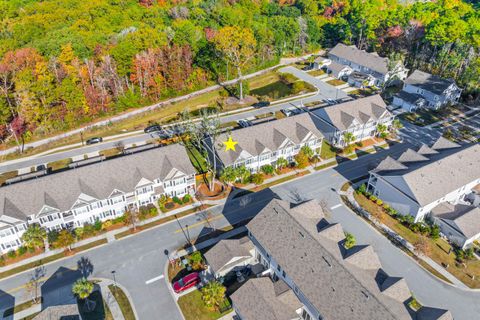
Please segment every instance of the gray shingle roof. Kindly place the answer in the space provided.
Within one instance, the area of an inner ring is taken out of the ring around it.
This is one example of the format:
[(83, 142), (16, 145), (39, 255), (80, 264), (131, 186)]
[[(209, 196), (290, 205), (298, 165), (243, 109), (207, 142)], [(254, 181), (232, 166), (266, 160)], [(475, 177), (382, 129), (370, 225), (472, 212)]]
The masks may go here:
[(413, 93), (410, 93), (403, 90), (402, 90), (395, 95), (396, 96), (404, 101), (409, 103), (412, 104), (417, 104), (417, 102), (423, 101), (425, 100), (421, 95)]
[(324, 319), (332, 319), (341, 320), (354, 318), (358, 320), (391, 319), (411, 319), (409, 313), (402, 304), (386, 295), (381, 294), (379, 285), (374, 278), (378, 270), (372, 270), (373, 266), (364, 261), (370, 260), (379, 261), (376, 255), (369, 246), (365, 251), (361, 249), (352, 256), (357, 256), (355, 263), (350, 263), (343, 259), (339, 243), (323, 236), (318, 230), (319, 226), (319, 220), (324, 220), (324, 215), (319, 204), (314, 201), (308, 204), (308, 208), (312, 209), (316, 203), (317, 216), (298, 208), (291, 209), (288, 203), (278, 200), (272, 200), (247, 226), (252, 235), (279, 264), (303, 294), (315, 307), (321, 314)]
[(345, 69), (350, 69), (351, 71), (351, 67), (344, 65), (341, 64), (334, 61), (332, 61), (327, 67), (327, 69), (331, 70), (333, 74), (337, 77), (338, 77), (338, 74)]
[(221, 240), (205, 253), (205, 257), (208, 263), (215, 272), (219, 271), (223, 267), (234, 258), (245, 257), (250, 257), (250, 251), (253, 247), (253, 245), (249, 239), (245, 237), (247, 239), (229, 239)]
[(225, 166), (233, 164), (239, 157), (243, 150), (254, 156), (256, 156), (266, 149), (273, 151), (277, 150), (286, 139), (290, 139), (293, 143), (298, 144), (311, 132), (318, 138), (323, 138), (322, 134), (315, 124), (309, 112), (298, 115), (282, 119), (268, 122), (241, 129), (235, 130), (230, 133), (232, 140), (239, 143), (235, 146), (236, 151), (225, 151), (225, 147), (222, 142), (228, 140), (228, 134), (223, 134), (217, 138), (216, 152)]
[(426, 145), (424, 144), (423, 144), (418, 148), (417, 152), (418, 154), (426, 156), (437, 154), (438, 154), (438, 151), (434, 150)]
[(45, 204), (63, 211), (70, 209), (81, 194), (83, 193), (98, 199), (106, 199), (116, 189), (126, 192), (132, 192), (142, 177), (151, 180), (159, 178), (163, 180), (173, 168), (187, 174), (194, 174), (195, 171), (183, 146), (175, 144), (109, 160), (87, 166), (69, 170), (35, 179), (6, 186), (0, 188), (0, 215), (4, 214), (9, 216), (20, 217), (25, 220), (26, 216), (37, 214)]
[(339, 104), (330, 106), (313, 111), (314, 114), (335, 127), (342, 131), (349, 128), (354, 119), (361, 124), (365, 124), (370, 119), (375, 120), (393, 116), (386, 108), (386, 105), (380, 95), (373, 95), (371, 96)]
[(458, 148), (461, 146), (460, 145), (449, 140), (441, 136), (440, 136), (431, 147), (433, 149), (437, 151), (445, 150), (448, 149)]
[(373, 171), (374, 172), (379, 173), (389, 171), (405, 170), (409, 168), (397, 160), (396, 160), (389, 156), (388, 156), (383, 160), (381, 161)]
[(443, 220), (449, 220), (451, 225), (452, 225), (459, 231), (468, 239), (477, 235), (480, 233), (480, 208), (473, 206), (465, 205), (461, 204), (453, 205), (449, 203), (444, 202), (432, 209), (432, 214), (439, 218)]
[(367, 67), (372, 70), (376, 71), (382, 74), (388, 73), (388, 58), (383, 58), (374, 53), (369, 53), (365, 51), (359, 49), (354, 46), (348, 46), (344, 44), (340, 43), (330, 50), (329, 55), (334, 55), (363, 66)]
[(397, 161), (403, 163), (407, 163), (423, 161), (427, 161), (430, 159), (423, 155), (409, 148), (397, 158)]
[(278, 280), (275, 284), (267, 277), (249, 279), (247, 282), (231, 295), (232, 302), (235, 308), (241, 316), (243, 320), (289, 320), (297, 318), (296, 310), (302, 306), (294, 294), (291, 289), (279, 292), (274, 288), (285, 284), (276, 284), (284, 281)]
[(450, 312), (450, 311), (442, 309), (436, 308), (426, 307), (422, 307), (417, 313), (417, 320), (455, 320)]
[[(407, 170), (384, 172), (380, 174), (386, 180), (419, 203), (422, 206), (429, 204), (443, 197), (447, 194), (471, 182), (480, 177), (480, 167), (479, 163), (480, 155), (480, 144), (476, 144), (460, 149), (456, 149), (444, 151), (428, 162), (421, 162), (416, 165), (409, 165)], [(450, 152), (450, 154), (443, 156), (443, 152)], [(402, 182), (398, 183), (398, 176), (401, 177)]]
[(441, 95), (454, 81), (451, 79), (444, 79), (439, 77), (419, 70), (415, 70), (405, 81), (406, 84), (412, 85), (423, 89), (431, 92), (437, 94)]

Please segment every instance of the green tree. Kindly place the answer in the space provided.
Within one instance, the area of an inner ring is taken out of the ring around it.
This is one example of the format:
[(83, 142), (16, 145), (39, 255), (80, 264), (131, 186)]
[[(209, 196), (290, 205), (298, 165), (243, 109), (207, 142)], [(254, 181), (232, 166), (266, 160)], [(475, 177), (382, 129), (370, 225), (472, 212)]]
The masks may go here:
[(243, 101), (243, 76), (242, 69), (248, 64), (255, 54), (256, 42), (253, 33), (250, 29), (236, 26), (227, 26), (220, 29), (213, 39), (215, 46), (224, 56), (228, 63), (231, 63), (236, 70), (239, 79), (240, 93), (239, 99)]
[(24, 244), (27, 248), (33, 249), (37, 249), (44, 246), (45, 240), (47, 238), (47, 234), (45, 229), (41, 227), (37, 224), (33, 224), (29, 226), (28, 226), (27, 230), (22, 234), (22, 240)]
[(201, 290), (202, 295), (202, 299), (206, 306), (211, 309), (219, 310), (220, 306), (224, 301), (225, 299), (226, 287), (219, 282), (215, 280), (216, 281), (211, 281), (205, 286)]
[(267, 175), (273, 175), (275, 171), (274, 167), (271, 165), (265, 165), (260, 168), (263, 173)]
[(75, 241), (75, 239), (73, 235), (70, 231), (66, 230), (61, 230), (59, 234), (55, 245), (61, 248), (65, 248), (69, 250), (67, 251), (71, 251), (71, 246)]

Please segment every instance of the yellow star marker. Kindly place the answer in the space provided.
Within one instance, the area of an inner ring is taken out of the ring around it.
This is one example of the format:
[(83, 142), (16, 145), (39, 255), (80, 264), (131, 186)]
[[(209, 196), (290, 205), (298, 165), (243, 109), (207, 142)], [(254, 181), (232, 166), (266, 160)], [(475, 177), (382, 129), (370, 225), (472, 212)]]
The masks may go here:
[(230, 150), (235, 151), (235, 145), (239, 142), (233, 141), (231, 136), (229, 136), (228, 140), (223, 142), (223, 143), (226, 147), (225, 151), (226, 151)]

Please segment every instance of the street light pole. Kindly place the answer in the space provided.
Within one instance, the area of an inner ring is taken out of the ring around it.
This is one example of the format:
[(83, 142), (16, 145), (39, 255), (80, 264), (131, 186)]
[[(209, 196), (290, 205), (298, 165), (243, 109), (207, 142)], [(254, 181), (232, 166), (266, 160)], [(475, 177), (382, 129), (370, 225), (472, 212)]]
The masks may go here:
[(111, 274), (113, 275), (114, 286), (117, 287), (116, 279), (115, 275), (116, 271), (114, 269), (112, 272), (111, 270)]

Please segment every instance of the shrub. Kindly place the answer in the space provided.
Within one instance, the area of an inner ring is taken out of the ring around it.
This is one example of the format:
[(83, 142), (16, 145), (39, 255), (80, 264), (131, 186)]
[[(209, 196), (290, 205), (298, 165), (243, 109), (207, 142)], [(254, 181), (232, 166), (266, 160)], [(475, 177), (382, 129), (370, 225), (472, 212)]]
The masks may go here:
[(59, 232), (55, 230), (51, 230), (53, 231), (48, 232), (47, 236), (48, 242), (50, 245), (54, 245), (58, 238)]
[(84, 230), (83, 235), (86, 237), (91, 236), (95, 234), (95, 228), (92, 224), (88, 223), (85, 223), (83, 227)]
[(176, 205), (172, 202), (168, 202), (165, 204), (165, 208), (168, 210), (173, 209), (175, 206)]
[(389, 204), (385, 203), (384, 202), (383, 207), (384, 209), (388, 211), (389, 209), (390, 211), (390, 207), (391, 208)]
[(192, 197), (190, 196), (192, 195), (186, 194), (183, 198), (182, 200), (184, 204), (188, 203), (190, 202)]
[(297, 94), (305, 90), (305, 83), (302, 81), (297, 81), (292, 84), (292, 88), (293, 94)]
[(473, 260), (474, 258), (474, 253), (473, 248), (469, 248), (465, 250), (465, 257), (470, 260)]
[(179, 197), (175, 196), (172, 198), (172, 199), (174, 203), (180, 204), (181, 206), (182, 202)]
[(296, 162), (296, 166), (300, 169), (302, 169), (308, 166), (309, 162), (309, 159), (305, 152), (303, 150), (299, 150), (301, 151), (296, 155), (294, 157)]
[(398, 213), (394, 208), (390, 207), (387, 209), (386, 209), (388, 214), (392, 216), (396, 216)]
[(430, 237), (435, 240), (439, 238), (440, 238), (440, 227), (436, 224), (432, 226), (430, 230)]
[(261, 171), (267, 175), (273, 175), (275, 170), (273, 166), (271, 165), (265, 165), (261, 167)]
[(203, 269), (203, 258), (200, 252), (198, 251), (194, 252), (189, 256), (189, 262), (194, 270), (198, 270)]
[(369, 198), (371, 201), (376, 202), (378, 198), (376, 196), (372, 195), (370, 195)]
[(124, 217), (123, 215), (118, 217), (117, 217), (112, 220), (113, 224), (122, 223), (124, 223)]
[(12, 259), (16, 257), (17, 255), (15, 250), (10, 250), (7, 254), (8, 257)]
[(106, 229), (110, 227), (113, 223), (112, 224), (112, 220), (108, 220), (102, 223), (102, 229)]
[(367, 188), (365, 184), (363, 184), (357, 189), (357, 193), (364, 194), (366, 193)]
[(102, 229), (102, 223), (98, 218), (96, 221), (95, 219), (94, 227), (93, 225), (95, 231), (101, 231)]
[(363, 142), (362, 141), (358, 141), (357, 143), (356, 141), (356, 145), (359, 147), (363, 147)]
[(22, 246), (18, 248), (17, 251), (17, 255), (20, 256), (24, 255), (27, 251), (27, 248), (23, 246)]
[(254, 183), (256, 185), (261, 185), (264, 181), (263, 175), (259, 173), (256, 173), (252, 175), (251, 178), (252, 183)]
[(381, 199), (377, 199), (376, 202), (377, 205), (382, 206), (383, 205), (383, 201)]
[(5, 258), (2, 254), (0, 257), (0, 266), (3, 266), (1, 267), (5, 266)]

